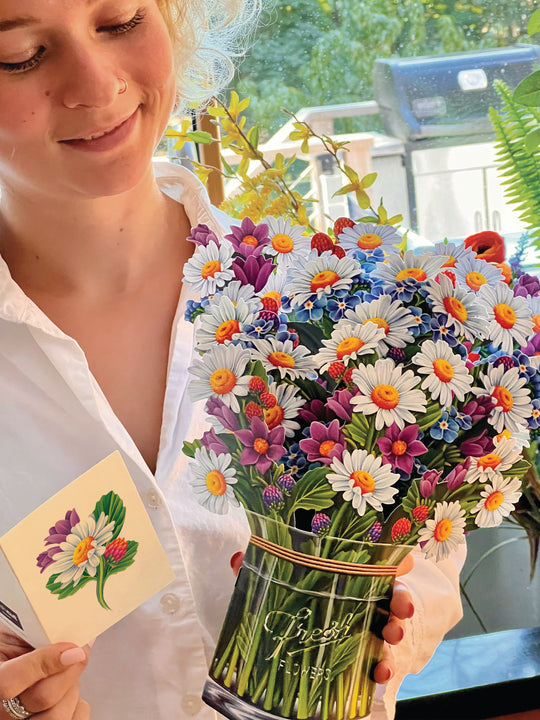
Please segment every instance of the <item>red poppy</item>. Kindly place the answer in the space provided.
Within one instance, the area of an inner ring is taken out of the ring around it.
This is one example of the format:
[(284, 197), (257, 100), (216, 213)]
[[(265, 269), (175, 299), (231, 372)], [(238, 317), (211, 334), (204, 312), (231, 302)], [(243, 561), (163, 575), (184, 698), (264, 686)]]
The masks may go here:
[(466, 238), (464, 242), (465, 247), (469, 248), (475, 252), (478, 258), (482, 259), (488, 262), (503, 263), (505, 259), (505, 253), (504, 238), (496, 232), (492, 231), (482, 231)]

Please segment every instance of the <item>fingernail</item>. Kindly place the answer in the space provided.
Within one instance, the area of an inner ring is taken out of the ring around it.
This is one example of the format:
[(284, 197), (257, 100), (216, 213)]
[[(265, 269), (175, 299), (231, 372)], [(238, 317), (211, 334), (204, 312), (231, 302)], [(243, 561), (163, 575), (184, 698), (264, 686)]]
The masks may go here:
[(387, 668), (384, 674), (384, 677), (383, 682), (387, 682), (391, 679), (392, 675), (392, 673), (391, 669)]
[(67, 650), (62, 653), (60, 657), (60, 661), (62, 665), (66, 666), (70, 666), (77, 663), (86, 661), (86, 655), (83, 649), (79, 647), (75, 647)]
[(239, 551), (235, 553), (231, 556), (230, 563), (232, 569), (235, 569), (238, 561), (242, 555), (242, 551)]
[(406, 617), (408, 619), (412, 618), (412, 617), (414, 614), (414, 606), (411, 602), (409, 605)]
[(96, 640), (96, 638), (93, 639), (87, 642), (87, 646), (91, 648), (92, 648)]
[(398, 642), (400, 642), (403, 640), (404, 634), (404, 629), (401, 627), (399, 627)]

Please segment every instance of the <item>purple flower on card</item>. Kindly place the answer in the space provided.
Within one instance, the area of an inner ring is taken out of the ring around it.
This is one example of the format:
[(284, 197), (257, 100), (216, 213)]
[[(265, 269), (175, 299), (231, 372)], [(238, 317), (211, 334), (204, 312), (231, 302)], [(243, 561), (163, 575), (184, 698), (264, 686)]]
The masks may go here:
[(437, 484), (442, 474), (442, 470), (441, 472), (434, 470), (428, 470), (423, 474), (419, 484), (419, 491), (423, 498), (427, 498), (431, 496), (435, 490)]
[(537, 333), (529, 339), (525, 346), (521, 348), (522, 352), (526, 354), (527, 356), (532, 357), (540, 353), (540, 332)]
[(448, 490), (452, 491), (458, 488), (464, 481), (471, 462), (470, 458), (467, 458), (464, 462), (454, 467), (446, 477), (445, 480)]
[(37, 567), (39, 567), (41, 573), (51, 564), (54, 562), (54, 555), (61, 551), (60, 544), (66, 542), (67, 536), (70, 535), (72, 528), (81, 521), (75, 509), (67, 511), (64, 518), (55, 523), (55, 525), (49, 529), (49, 534), (44, 540), (45, 544), (50, 546), (47, 550), (39, 554), (37, 558)]
[(245, 447), (240, 458), (240, 463), (247, 465), (256, 465), (257, 470), (263, 475), (273, 462), (277, 461), (285, 454), (286, 450), (283, 445), (285, 434), (285, 430), (282, 425), (270, 430), (264, 421), (256, 416), (252, 418), (250, 429), (236, 430), (235, 434)]
[(225, 405), (223, 401), (218, 398), (212, 396), (207, 400), (205, 408), (207, 413), (216, 417), (224, 428), (232, 432), (238, 429), (238, 422), (235, 415), (231, 409)]
[(270, 242), (268, 235), (268, 226), (263, 223), (256, 226), (250, 218), (244, 218), (240, 226), (231, 226), (231, 233), (224, 237), (231, 242), (237, 252), (246, 257), (255, 254), (259, 254), (262, 248)]
[(311, 528), (313, 533), (322, 537), (326, 536), (328, 534), (331, 523), (330, 517), (324, 513), (316, 513), (313, 517), (311, 523)]
[(227, 445), (221, 439), (217, 434), (213, 427), (211, 429), (205, 432), (201, 438), (201, 444), (208, 450), (213, 450), (217, 455), (221, 455), (229, 452)]
[(418, 440), (419, 426), (416, 424), (408, 426), (401, 430), (397, 424), (393, 423), (385, 432), (385, 436), (378, 439), (377, 443), (383, 455), (383, 463), (391, 465), (393, 469), (400, 469), (408, 475), (411, 474), (415, 457), (427, 452), (427, 448), (422, 442)]
[(334, 458), (341, 459), (346, 448), (346, 442), (345, 437), (340, 427), (339, 420), (335, 419), (327, 427), (325, 424), (318, 422), (311, 423), (309, 430), (310, 437), (299, 441), (299, 444), (302, 451), (307, 454), (307, 458), (309, 462), (321, 462), (326, 465), (330, 465)]
[(298, 410), (298, 415), (307, 425), (317, 421), (326, 423), (335, 419), (336, 413), (329, 406), (319, 399), (315, 399), (305, 403), (303, 407)]
[(260, 292), (266, 284), (275, 267), (271, 258), (265, 259), (261, 254), (255, 255), (250, 255), (245, 259), (238, 257), (233, 261), (232, 266), (236, 279), (243, 285), (252, 285), (256, 293)]
[(282, 492), (277, 487), (272, 485), (267, 485), (269, 486), (265, 487), (262, 493), (263, 502), (267, 510), (279, 510), (283, 508), (284, 504), (284, 500)]
[(328, 409), (332, 411), (337, 417), (346, 422), (350, 422), (352, 420), (353, 410), (354, 406), (350, 402), (352, 397), (353, 397), (360, 392), (356, 387), (353, 393), (347, 389), (338, 390), (338, 391), (334, 393), (332, 397), (328, 399), (327, 404)]
[(494, 406), (494, 403), (490, 395), (482, 395), (467, 403), (461, 410), (461, 414), (471, 416), (471, 420), (473, 425), (490, 414)]
[(460, 446), (461, 455), (473, 457), (480, 457), (491, 452), (494, 448), (493, 442), (490, 436), (486, 434), (488, 430), (484, 430), (481, 434), (467, 439), (462, 442)]
[(522, 274), (518, 279), (514, 286), (514, 296), (529, 297), (527, 296), (535, 297), (540, 294), (540, 281), (537, 277), (526, 274)]
[(187, 236), (187, 240), (193, 242), (197, 246), (207, 246), (211, 242), (213, 242), (219, 246), (219, 240), (213, 231), (205, 224), (200, 224), (191, 230), (191, 235)]

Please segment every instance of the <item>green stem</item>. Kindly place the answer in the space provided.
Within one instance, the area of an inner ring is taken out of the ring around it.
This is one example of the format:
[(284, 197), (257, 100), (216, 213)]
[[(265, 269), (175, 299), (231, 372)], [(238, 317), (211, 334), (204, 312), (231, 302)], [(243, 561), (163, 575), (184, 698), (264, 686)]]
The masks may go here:
[(97, 583), (96, 592), (98, 601), (104, 609), (110, 610), (110, 608), (106, 602), (104, 598), (104, 586), (107, 575), (106, 570), (106, 561), (103, 556), (101, 556), (99, 562), (96, 575), (96, 579)]
[(219, 661), (212, 672), (216, 679), (220, 679), (221, 675), (223, 671), (228, 658), (233, 647), (235, 643), (236, 638), (234, 632), (230, 639), (228, 644), (220, 658)]
[(239, 650), (238, 646), (235, 646), (233, 654), (229, 666), (228, 671), (224, 680), (224, 685), (229, 688), (233, 679), (234, 675), (239, 654)]

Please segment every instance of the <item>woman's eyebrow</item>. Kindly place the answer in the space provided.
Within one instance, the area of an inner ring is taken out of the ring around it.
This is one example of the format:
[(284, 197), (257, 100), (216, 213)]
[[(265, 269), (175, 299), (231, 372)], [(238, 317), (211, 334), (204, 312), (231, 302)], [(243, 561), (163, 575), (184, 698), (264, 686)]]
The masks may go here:
[(21, 27), (25, 27), (29, 25), (38, 23), (40, 21), (38, 19), (33, 17), (27, 16), (0, 21), (0, 31), (7, 31)]

